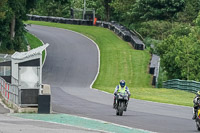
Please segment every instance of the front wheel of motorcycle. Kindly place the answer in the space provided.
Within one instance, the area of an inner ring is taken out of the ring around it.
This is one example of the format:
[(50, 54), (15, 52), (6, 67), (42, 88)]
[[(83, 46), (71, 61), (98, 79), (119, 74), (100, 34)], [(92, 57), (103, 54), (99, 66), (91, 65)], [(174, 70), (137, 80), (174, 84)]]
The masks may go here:
[(117, 108), (116, 111), (116, 115), (119, 115), (119, 112)]
[(120, 111), (119, 115), (122, 116), (123, 115), (123, 111)]
[(120, 102), (119, 105), (119, 115), (122, 116), (123, 115), (124, 107), (125, 106), (124, 102)]

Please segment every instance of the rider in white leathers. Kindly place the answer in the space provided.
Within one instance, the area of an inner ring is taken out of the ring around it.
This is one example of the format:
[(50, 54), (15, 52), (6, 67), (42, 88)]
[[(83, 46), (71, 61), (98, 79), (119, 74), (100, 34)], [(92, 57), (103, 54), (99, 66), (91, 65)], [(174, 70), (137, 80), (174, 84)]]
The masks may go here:
[[(119, 91), (124, 89), (125, 88), (126, 93), (127, 91), (128, 96), (128, 100), (129, 100), (130, 95), (131, 95), (129, 90), (127, 86), (125, 84), (125, 80), (120, 80), (120, 84), (116, 86), (114, 93), (114, 99), (113, 108), (117, 107), (116, 106), (116, 100), (117, 94)], [(126, 108), (128, 104), (128, 101), (127, 100)]]

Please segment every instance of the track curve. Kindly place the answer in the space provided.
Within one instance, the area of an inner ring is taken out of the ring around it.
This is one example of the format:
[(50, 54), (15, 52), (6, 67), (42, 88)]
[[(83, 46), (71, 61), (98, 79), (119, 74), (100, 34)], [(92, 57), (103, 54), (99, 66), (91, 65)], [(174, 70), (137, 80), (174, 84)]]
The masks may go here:
[(173, 105), (150, 102), (139, 100), (131, 99), (129, 103), (128, 111), (124, 113), (124, 116), (115, 116), (115, 110), (112, 109), (113, 95), (92, 89), (90, 89), (90, 85), (94, 79), (97, 73), (98, 69), (98, 51), (95, 45), (92, 41), (85, 37), (72, 31), (61, 29), (49, 27), (32, 25), (31, 27), (27, 27), (30, 33), (34, 34), (46, 43), (49, 43), (50, 45), (47, 49), (47, 56), (46, 61), (43, 67), (43, 83), (51, 84), (52, 94), (52, 101), (53, 111), (57, 112), (77, 115), (106, 121), (135, 128), (138, 128), (156, 132), (167, 133), (185, 133), (196, 132), (195, 122), (191, 120), (192, 114), (192, 108), (188, 107), (178, 106)]

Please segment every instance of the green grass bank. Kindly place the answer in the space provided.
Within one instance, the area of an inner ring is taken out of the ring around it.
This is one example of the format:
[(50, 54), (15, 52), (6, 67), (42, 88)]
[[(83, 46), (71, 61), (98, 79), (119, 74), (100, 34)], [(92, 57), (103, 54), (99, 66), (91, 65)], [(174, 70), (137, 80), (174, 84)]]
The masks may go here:
[(43, 45), (42, 43), (38, 38), (31, 34), (27, 32), (25, 35), (27, 39), (31, 49), (33, 49)]
[[(43, 45), (43, 43), (35, 36), (27, 32), (25, 35), (27, 40), (29, 44), (31, 49), (33, 49)], [(44, 61), (45, 53), (45, 51), (43, 51), (42, 56), (43, 61)]]
[(94, 88), (108, 92), (113, 93), (114, 90), (120, 79), (124, 79), (132, 94), (132, 98), (140, 99), (158, 102), (174, 104), (189, 106), (192, 106), (192, 101), (194, 94), (187, 92), (178, 90), (154, 88), (151, 85), (151, 75), (148, 73), (149, 69), (148, 67), (151, 57), (148, 50), (140, 51), (142, 50), (134, 50), (130, 44), (126, 42), (119, 38), (116, 34), (109, 30), (104, 28), (99, 27), (87, 26), (74, 25), (54, 23), (38, 21), (28, 21), (24, 23), (62, 28), (72, 30), (83, 34), (87, 36), (96, 42), (99, 47), (100, 51), (100, 72), (97, 79), (92, 87)]

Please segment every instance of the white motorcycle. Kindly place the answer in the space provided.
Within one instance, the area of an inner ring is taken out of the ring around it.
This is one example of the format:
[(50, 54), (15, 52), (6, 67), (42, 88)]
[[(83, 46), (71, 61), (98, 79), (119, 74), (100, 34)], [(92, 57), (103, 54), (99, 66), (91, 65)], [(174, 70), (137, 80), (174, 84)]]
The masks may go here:
[(116, 115), (122, 116), (123, 115), (123, 111), (126, 111), (129, 98), (128, 100), (128, 94), (126, 92), (122, 93), (121, 92), (117, 94), (116, 101), (116, 108), (115, 106), (116, 111)]

